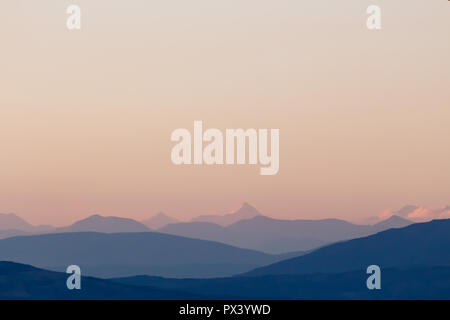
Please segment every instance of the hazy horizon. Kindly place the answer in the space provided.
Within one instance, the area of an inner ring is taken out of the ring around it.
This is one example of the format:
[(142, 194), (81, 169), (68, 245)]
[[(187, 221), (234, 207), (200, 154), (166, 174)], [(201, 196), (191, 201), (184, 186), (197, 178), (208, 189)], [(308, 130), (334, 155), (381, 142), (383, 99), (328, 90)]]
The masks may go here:
[[(140, 0), (76, 0), (82, 11), (82, 30), (71, 32), (66, 29), (66, 8), (73, 1), (49, 0), (35, 1), (3, 0), (0, 5), (0, 37), (2, 41), (0, 72), (0, 213), (13, 212), (33, 224), (66, 225), (90, 215), (119, 216), (143, 220), (161, 211), (182, 221), (201, 214), (223, 214), (235, 210), (244, 202), (252, 203), (262, 214), (281, 219), (311, 219), (334, 218), (357, 221), (397, 210), (409, 203), (422, 207), (415, 215), (421, 217), (436, 215), (434, 210), (449, 205), (450, 175), (450, 40), (450, 10), (448, 1), (400, 0), (396, 1), (376, 0), (382, 11), (382, 30), (370, 32), (366, 27), (366, 9), (373, 1), (350, 0), (343, 2), (331, 1), (255, 0), (212, 2), (208, 0), (155, 2)], [(280, 129), (280, 170), (275, 176), (259, 176), (259, 166), (175, 166), (171, 161), (171, 132), (178, 128), (192, 129), (194, 120), (201, 120), (206, 128)]]
[[(241, 209), (247, 205), (255, 208), (262, 215), (273, 219), (290, 220), (311, 220), (334, 219), (340, 219), (357, 224), (370, 225), (386, 220), (394, 216), (397, 216), (415, 222), (426, 222), (435, 219), (450, 219), (450, 206), (447, 205), (439, 208), (430, 208), (408, 204), (400, 208), (383, 210), (372, 215), (367, 215), (351, 219), (339, 218), (339, 215), (331, 216), (326, 216), (318, 218), (305, 218), (301, 216), (295, 217), (283, 217), (279, 215), (273, 215), (262, 212), (256, 207), (251, 204), (244, 202), (239, 206), (231, 210), (224, 212), (200, 212), (189, 217), (184, 215), (176, 216), (166, 212), (160, 211), (142, 218), (133, 216), (133, 214), (123, 214), (111, 215), (99, 213), (90, 213), (80, 216), (72, 221), (59, 224), (54, 224), (49, 221), (47, 223), (39, 222), (30, 223), (35, 226), (50, 225), (54, 227), (63, 227), (79, 221), (93, 216), (112, 217), (127, 218), (142, 222), (150, 218), (163, 214), (170, 218), (175, 218), (181, 223), (196, 221), (195, 218), (202, 216), (223, 216), (231, 214), (235, 214)], [(15, 212), (0, 212), (0, 214), (13, 214), (23, 219), (27, 222), (30, 222), (20, 214)], [(401, 212), (409, 207), (416, 207), (406, 212)]]

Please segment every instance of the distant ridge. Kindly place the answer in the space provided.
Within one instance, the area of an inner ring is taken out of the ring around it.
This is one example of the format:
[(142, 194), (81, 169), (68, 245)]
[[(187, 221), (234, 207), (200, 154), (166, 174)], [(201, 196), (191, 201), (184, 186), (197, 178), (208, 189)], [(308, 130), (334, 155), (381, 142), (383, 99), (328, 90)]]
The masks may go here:
[(245, 202), (238, 211), (229, 214), (223, 215), (202, 215), (192, 219), (191, 222), (208, 222), (217, 224), (221, 226), (228, 226), (241, 220), (254, 218), (255, 217), (261, 215), (256, 208)]
[[(94, 215), (78, 221), (68, 226), (55, 228), (51, 226), (33, 226), (14, 214), (0, 215), (0, 220), (3, 224), (0, 228), (0, 239), (16, 236), (70, 232), (101, 232), (105, 233), (144, 232), (155, 230), (168, 234), (218, 242), (242, 248), (254, 250), (276, 255), (297, 252), (309, 251), (330, 243), (365, 236), (391, 228), (405, 227), (413, 222), (399, 216), (395, 216), (373, 225), (359, 225), (336, 219), (308, 220), (283, 220), (270, 218), (262, 215), (250, 204), (244, 203), (239, 210), (230, 214), (220, 216), (200, 216), (189, 222), (181, 222), (163, 213), (159, 213), (155, 216), (142, 222), (127, 218)], [(405, 206), (400, 212), (413, 210), (412, 206)]]

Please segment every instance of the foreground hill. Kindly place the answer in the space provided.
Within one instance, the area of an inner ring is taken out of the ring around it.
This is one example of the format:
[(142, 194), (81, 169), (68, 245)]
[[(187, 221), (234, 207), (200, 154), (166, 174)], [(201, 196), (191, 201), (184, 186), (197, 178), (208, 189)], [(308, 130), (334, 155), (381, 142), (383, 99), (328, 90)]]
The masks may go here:
[(248, 271), (257, 267), (270, 264), (285, 258), (285, 256), (274, 256), (255, 251), (233, 247), (225, 244), (181, 237), (152, 232), (138, 233), (114, 233), (110, 234), (87, 232), (24, 236), (14, 237), (0, 240), (0, 260), (12, 261), (57, 271), (65, 271), (68, 265), (75, 264), (82, 268), (83, 274), (102, 277), (116, 277), (140, 274), (147, 274), (171, 277), (210, 277), (227, 276)]
[(110, 299), (114, 300), (141, 299), (151, 300), (210, 299), (450, 299), (450, 267), (406, 268), (384, 269), (382, 273), (382, 290), (368, 290), (365, 285), (367, 276), (364, 270), (335, 274), (291, 275), (234, 278), (198, 279), (169, 279), (145, 276), (111, 279), (101, 279), (83, 276), (81, 280), (81, 290), (68, 290), (66, 286), (68, 274), (40, 269), (27, 265), (8, 262), (0, 262), (0, 299), (14, 300), (18, 299), (75, 300), (73, 299), (94, 300)]
[(383, 268), (401, 267), (450, 266), (450, 219), (444, 220), (434, 220), (430, 222), (414, 224), (400, 229), (391, 229), (371, 236), (333, 244), (319, 249), (308, 254), (254, 270), (245, 274), (247, 276), (276, 275), (287, 274), (336, 273), (358, 270), (364, 270), (367, 266), (375, 264)]
[(394, 216), (375, 225), (358, 225), (342, 220), (334, 219), (312, 220), (279, 220), (260, 215), (251, 219), (239, 221), (227, 227), (222, 226), (208, 222), (198, 222), (171, 224), (159, 230), (164, 233), (206, 240), (216, 241), (240, 247), (276, 254), (298, 250), (307, 251), (330, 243), (370, 235), (391, 228), (397, 228), (407, 226), (413, 222), (402, 218)]
[(219, 297), (234, 296), (243, 299), (335, 299), (356, 299), (450, 299), (450, 267), (431, 267), (427, 268), (406, 268), (386, 269), (382, 270), (382, 279), (381, 290), (367, 290), (366, 281), (368, 276), (364, 270), (335, 274), (286, 275), (253, 277), (210, 279), (168, 279), (144, 276), (118, 279), (110, 279), (116, 282), (136, 286), (151, 286), (166, 290), (181, 290), (208, 297), (214, 296)]
[(82, 277), (81, 290), (67, 290), (66, 281), (69, 275), (65, 273), (54, 272), (36, 268), (32, 266), (8, 262), (0, 262), (0, 299), (15, 300), (40, 300), (42, 299), (49, 300), (97, 299), (118, 299), (122, 300), (127, 299), (191, 299), (198, 299), (202, 297), (196, 295), (169, 290), (153, 288), (148, 286), (144, 287), (139, 287), (115, 283), (105, 280), (88, 277)]

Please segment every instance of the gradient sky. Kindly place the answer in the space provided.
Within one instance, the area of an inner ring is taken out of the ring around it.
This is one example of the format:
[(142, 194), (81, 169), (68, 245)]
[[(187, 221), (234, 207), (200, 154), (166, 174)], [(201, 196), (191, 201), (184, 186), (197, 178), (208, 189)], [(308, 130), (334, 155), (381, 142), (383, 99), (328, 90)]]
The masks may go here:
[[(264, 213), (273, 217), (314, 219), (332, 217), (356, 220), (409, 203), (435, 207), (449, 204), (450, 176), (450, 2), (445, 0), (347, 1), (249, 0), (210, 1), (86, 0), (2, 0), (0, 4), (0, 212), (14, 212), (33, 223), (66, 224), (94, 213), (142, 219), (161, 211), (182, 219), (205, 213), (225, 213), (237, 208), (245, 200)], [(194, 120), (203, 120), (204, 128), (280, 128), (280, 170), (277, 176), (259, 176), (259, 166), (175, 167), (170, 160), (170, 133), (177, 128), (192, 128)], [(82, 31), (70, 33), (65, 26), (67, 6), (74, 2), (82, 7)], [(373, 32), (366, 28), (366, 8), (373, 3), (382, 8), (382, 30)]]

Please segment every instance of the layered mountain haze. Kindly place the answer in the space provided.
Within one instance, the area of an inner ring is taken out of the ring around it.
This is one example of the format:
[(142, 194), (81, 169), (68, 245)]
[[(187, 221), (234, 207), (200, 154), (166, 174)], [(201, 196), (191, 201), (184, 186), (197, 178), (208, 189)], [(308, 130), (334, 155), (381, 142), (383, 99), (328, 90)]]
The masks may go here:
[[(415, 224), (402, 228), (395, 228), (366, 237), (333, 244), (300, 257), (286, 260), (238, 276), (203, 279), (186, 278), (178, 279), (139, 275), (118, 278), (100, 279), (82, 276), (83, 290), (66, 290), (65, 285), (67, 274), (35, 268), (29, 265), (0, 261), (0, 298), (13, 299), (199, 299), (426, 299), (450, 299), (450, 219)], [(106, 259), (107, 263), (131, 261), (136, 272), (136, 254), (140, 260), (148, 249), (148, 243), (165, 243), (171, 236), (154, 233), (104, 234), (92, 233), (67, 233), (51, 235), (13, 238), (0, 241), (0, 255), (19, 251), (37, 261), (42, 256), (60, 261), (72, 256), (76, 262), (84, 256), (85, 262)], [(225, 260), (251, 255), (259, 259), (264, 256), (243, 250), (227, 253), (213, 243), (213, 251), (198, 246), (199, 240), (181, 239), (184, 246), (188, 248), (196, 241), (194, 253), (200, 251), (212, 261), (220, 256)], [(366, 267), (372, 264), (380, 265), (382, 272), (382, 290), (367, 290), (365, 285), (367, 278)], [(134, 238), (131, 243), (146, 243), (138, 253), (130, 254), (131, 248), (123, 245), (127, 236)], [(161, 259), (167, 261), (181, 255), (181, 260), (191, 261), (184, 251)], [(83, 274), (93, 272), (86, 264), (80, 264)], [(119, 241), (101, 240), (105, 238), (123, 238)], [(394, 216), (393, 222), (403, 222)], [(67, 237), (75, 237), (69, 241), (63, 239)], [(81, 246), (72, 245), (81, 241)], [(148, 234), (152, 234), (152, 238), (146, 238)], [(87, 238), (89, 243), (83, 243)]]
[(335, 219), (313, 220), (279, 220), (260, 215), (253, 218), (239, 221), (227, 227), (220, 226), (216, 224), (204, 222), (196, 222), (172, 224), (158, 230), (164, 233), (188, 237), (221, 242), (236, 246), (265, 252), (273, 254), (279, 254), (294, 251), (308, 251), (330, 243), (368, 235), (391, 228), (403, 227), (413, 223), (400, 217), (393, 217), (374, 225), (357, 225), (346, 221)]
[[(181, 222), (162, 213), (141, 222), (129, 218), (113, 217), (106, 217), (99, 215), (93, 215), (64, 227), (43, 226), (35, 227), (13, 214), (0, 216), (3, 222), (0, 228), (0, 239), (14, 236), (72, 232), (91, 232), (114, 233), (147, 232), (153, 230), (172, 235), (212, 241), (271, 254), (281, 254), (308, 251), (330, 243), (368, 235), (391, 228), (396, 228), (408, 225), (413, 222), (401, 217), (393, 216), (374, 225), (359, 225), (337, 219), (309, 220), (281, 220), (263, 216), (251, 205), (244, 203), (241, 208), (232, 214), (213, 216), (201, 216), (193, 219), (200, 221)], [(218, 223), (204, 221), (199, 220), (212, 220)]]
[[(374, 225), (359, 225), (337, 219), (309, 220), (277, 220), (259, 214), (224, 227), (210, 222), (187, 222), (167, 225), (160, 230), (179, 229), (190, 236), (186, 237), (150, 231), (144, 224), (131, 219), (94, 215), (66, 227), (54, 228), (49, 234), (15, 236), (0, 240), (0, 261), (14, 261), (0, 263), (0, 297), (23, 298), (95, 299), (102, 297), (122, 299), (137, 298), (149, 299), (198, 297), (202, 299), (281, 299), (413, 299), (446, 298), (450, 289), (448, 278), (450, 267), (450, 219), (415, 224), (401, 216), (392, 216)], [(83, 289), (90, 288), (89, 293), (73, 294), (63, 288), (68, 275), (62, 274), (71, 263), (80, 266), (83, 276)], [(363, 284), (367, 278), (366, 267), (374, 263), (382, 268), (383, 290), (370, 293)], [(284, 254), (270, 254), (260, 251), (240, 248), (245, 245), (264, 248), (265, 252), (289, 252)], [(303, 253), (300, 246), (321, 246)], [(198, 239), (199, 235), (212, 239), (216, 241)], [(239, 248), (225, 243), (239, 243)], [(91, 276), (113, 279), (95, 279)], [(21, 221), (12, 216), (12, 221)], [(39, 269), (22, 264), (33, 265)], [(84, 232), (88, 230), (102, 232)]]

